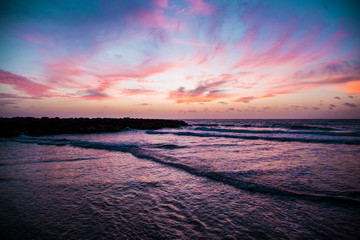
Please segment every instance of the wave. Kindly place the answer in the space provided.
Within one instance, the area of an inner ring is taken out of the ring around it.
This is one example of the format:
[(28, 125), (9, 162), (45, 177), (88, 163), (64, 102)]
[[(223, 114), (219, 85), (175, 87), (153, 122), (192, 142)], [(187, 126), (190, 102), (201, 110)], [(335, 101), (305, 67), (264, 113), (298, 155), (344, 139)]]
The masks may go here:
[(46, 141), (48, 145), (60, 146), (57, 143), (61, 142), (69, 146), (93, 149), (113, 151), (117, 151), (131, 154), (135, 157), (148, 160), (171, 167), (182, 170), (188, 173), (199, 177), (203, 177), (243, 190), (251, 192), (299, 199), (314, 201), (326, 202), (339, 204), (349, 204), (357, 206), (360, 206), (360, 200), (349, 197), (349, 195), (342, 196), (338, 195), (329, 195), (317, 193), (300, 192), (295, 190), (283, 189), (273, 187), (247, 181), (232, 177), (231, 174), (219, 172), (207, 172), (181, 163), (177, 163), (177, 158), (162, 155), (152, 151), (147, 150), (135, 145), (93, 142), (82, 141), (78, 140), (59, 139), (27, 138), (26, 139), (18, 138), (10, 140), (25, 143), (31, 143), (42, 144)]
[[(2, 166), (9, 166), (26, 165), (39, 164), (46, 163), (63, 162), (68, 162), (85, 161), (98, 159), (100, 158), (96, 158), (93, 157), (89, 158), (83, 158), (65, 159), (55, 159), (40, 161), (22, 162), (12, 163), (0, 164), (0, 168)], [(64, 145), (60, 145), (48, 143), (48, 144), (45, 145), (65, 146)], [(45, 144), (39, 143), (36, 144), (43, 145)]]
[(166, 149), (176, 149), (187, 148), (187, 146), (181, 146), (173, 144), (153, 144), (145, 146), (151, 148)]
[(289, 126), (290, 129), (299, 130), (319, 130), (330, 131), (335, 130), (337, 129), (326, 127), (316, 127), (304, 125), (293, 125)]
[(157, 131), (149, 130), (145, 132), (148, 134), (172, 134), (181, 136), (185, 136), (204, 137), (231, 138), (249, 140), (266, 140), (270, 141), (289, 142), (296, 142), (313, 143), (336, 144), (360, 145), (360, 140), (356, 139), (323, 139), (301, 138), (278, 137), (266, 136), (246, 136), (234, 135), (218, 134), (208, 133), (186, 132), (171, 132)]
[(193, 126), (211, 126), (209, 127), (214, 126), (219, 126), (219, 124), (193, 124)]
[[(260, 124), (242, 124), (236, 125), (230, 124), (226, 124), (220, 125), (226, 127), (236, 126), (246, 128), (280, 128), (298, 130), (312, 130), (331, 131), (335, 131), (339, 129), (327, 127), (312, 126), (304, 125), (293, 125), (277, 123), (273, 123), (275, 124), (264, 125)], [(200, 124), (196, 126), (201, 126)], [(212, 125), (210, 124), (208, 125), (210, 126)], [(206, 126), (208, 126), (207, 125), (203, 125)]]
[(243, 133), (264, 134), (304, 134), (309, 135), (309, 134), (313, 135), (334, 136), (343, 136), (360, 137), (360, 132), (327, 132), (309, 131), (303, 132), (305, 131), (293, 131), (273, 130), (258, 130), (238, 129), (232, 129), (216, 128), (198, 127), (193, 130), (204, 131), (224, 132), (239, 133)]

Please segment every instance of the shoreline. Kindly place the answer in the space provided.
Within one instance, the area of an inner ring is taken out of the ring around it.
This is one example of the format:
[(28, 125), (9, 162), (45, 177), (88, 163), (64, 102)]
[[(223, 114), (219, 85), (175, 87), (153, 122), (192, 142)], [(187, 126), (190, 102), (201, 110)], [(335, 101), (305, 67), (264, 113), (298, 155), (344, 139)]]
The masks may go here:
[(188, 125), (187, 123), (181, 120), (146, 119), (138, 118), (57, 118), (59, 117), (53, 118), (44, 117), (40, 118), (28, 117), (16, 117), (12, 118), (0, 118), (0, 137), (16, 137), (22, 134), (30, 136), (40, 136), (64, 134), (101, 133), (110, 132), (118, 132), (127, 128), (145, 130), (154, 130), (162, 128), (177, 128)]

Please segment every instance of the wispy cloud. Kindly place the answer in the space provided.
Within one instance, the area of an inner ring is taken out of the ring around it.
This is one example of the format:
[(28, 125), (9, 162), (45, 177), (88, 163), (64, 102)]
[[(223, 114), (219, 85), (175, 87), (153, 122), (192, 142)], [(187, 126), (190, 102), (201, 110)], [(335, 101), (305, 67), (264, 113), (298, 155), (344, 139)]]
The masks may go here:
[(153, 90), (147, 89), (123, 89), (122, 92), (122, 94), (127, 95), (153, 95), (157, 93)]
[(186, 0), (187, 4), (188, 2), (188, 7), (191, 13), (195, 14), (206, 15), (211, 15), (214, 13), (215, 9), (213, 5), (202, 0)]
[(38, 99), (38, 97), (22, 96), (16, 94), (6, 93), (0, 93), (0, 98), (11, 99)]
[(220, 81), (213, 81), (200, 82), (198, 86), (194, 89), (190, 90), (185, 90), (185, 88), (181, 87), (174, 91), (170, 91), (169, 94), (168, 99), (174, 100), (178, 103), (201, 102), (209, 102), (227, 97), (229, 96), (229, 94), (225, 94), (222, 90), (217, 89), (217, 87), (222, 86), (228, 82), (222, 80)]
[(170, 5), (168, 5), (168, 0), (151, 0), (152, 3), (156, 6), (162, 8), (166, 8)]
[(224, 105), (229, 104), (227, 102), (221, 101), (217, 103), (222, 104)]
[(111, 97), (109, 95), (105, 93), (106, 90), (110, 88), (110, 83), (106, 82), (102, 82), (97, 88), (89, 89), (87, 89), (81, 93), (80, 94), (82, 95), (81, 98), (88, 99), (97, 100), (101, 100), (106, 99)]
[(253, 100), (258, 99), (258, 98), (253, 96), (250, 96), (246, 97), (241, 97), (235, 100), (235, 102), (239, 102), (248, 103)]
[(12, 86), (14, 89), (18, 91), (20, 95), (25, 94), (27, 94), (33, 97), (39, 98), (48, 97), (52, 97), (55, 95), (50, 91), (54, 89), (50, 87), (43, 84), (37, 83), (30, 79), (23, 76), (19, 75), (6, 71), (0, 69), (0, 83)]

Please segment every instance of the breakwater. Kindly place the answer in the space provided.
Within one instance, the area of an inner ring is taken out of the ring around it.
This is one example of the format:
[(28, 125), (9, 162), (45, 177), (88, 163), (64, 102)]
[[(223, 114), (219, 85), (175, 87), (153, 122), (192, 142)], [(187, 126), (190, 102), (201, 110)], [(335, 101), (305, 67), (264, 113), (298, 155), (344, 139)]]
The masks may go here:
[(186, 122), (178, 120), (145, 119), (135, 118), (49, 118), (45, 117), (41, 118), (25, 117), (16, 117), (14, 118), (0, 118), (0, 137), (15, 137), (22, 134), (30, 136), (39, 136), (61, 134), (88, 133), (115, 132), (130, 128), (133, 129), (154, 130), (162, 128), (177, 128), (183, 126), (189, 126)]

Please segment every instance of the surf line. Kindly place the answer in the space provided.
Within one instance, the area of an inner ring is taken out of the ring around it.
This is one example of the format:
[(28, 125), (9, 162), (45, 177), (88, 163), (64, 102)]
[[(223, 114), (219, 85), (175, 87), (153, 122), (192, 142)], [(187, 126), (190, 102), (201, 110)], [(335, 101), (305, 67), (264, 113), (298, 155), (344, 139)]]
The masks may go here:
[(234, 139), (255, 140), (264, 140), (268, 141), (287, 142), (293, 142), (312, 143), (335, 144), (343, 144), (356, 145), (360, 145), (360, 139), (339, 139), (335, 140), (331, 139), (323, 139), (301, 138), (278, 137), (258, 136), (253, 136), (235, 135), (219, 134), (209, 133), (187, 132), (171, 132), (159, 131), (147, 130), (146, 133), (155, 135), (156, 134), (163, 134), (161, 135), (171, 134), (181, 136), (205, 137), (230, 138)]
[(360, 207), (360, 200), (340, 196), (336, 196), (321, 194), (304, 193), (302, 192), (278, 189), (250, 182), (240, 181), (216, 172), (206, 172), (200, 171), (195, 168), (179, 163), (173, 162), (177, 159), (169, 156), (164, 156), (154, 153), (150, 154), (149, 150), (145, 150), (136, 145), (112, 144), (107, 144), (96, 142), (90, 142), (77, 140), (59, 139), (29, 138), (23, 139), (10, 139), (13, 141), (23, 143), (30, 143), (52, 145), (61, 147), (66, 145), (88, 149), (104, 150), (122, 152), (131, 154), (136, 158), (149, 160), (157, 163), (184, 171), (194, 176), (202, 177), (234, 187), (243, 190), (254, 193), (258, 193), (276, 196), (288, 197), (290, 199), (296, 200), (300, 199), (317, 202), (326, 202), (336, 204), (346, 204)]

